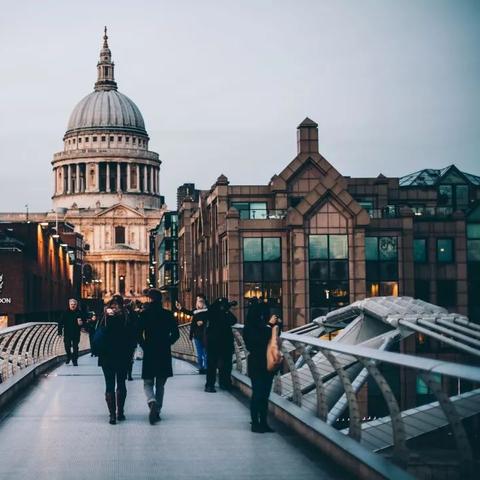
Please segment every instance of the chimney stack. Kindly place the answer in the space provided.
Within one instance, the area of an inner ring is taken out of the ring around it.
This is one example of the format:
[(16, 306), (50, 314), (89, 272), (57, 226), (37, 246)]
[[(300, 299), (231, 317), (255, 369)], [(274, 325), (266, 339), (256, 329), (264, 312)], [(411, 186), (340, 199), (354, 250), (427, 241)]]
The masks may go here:
[(304, 121), (297, 127), (297, 146), (298, 154), (303, 153), (318, 153), (318, 124), (309, 118), (307, 116)]

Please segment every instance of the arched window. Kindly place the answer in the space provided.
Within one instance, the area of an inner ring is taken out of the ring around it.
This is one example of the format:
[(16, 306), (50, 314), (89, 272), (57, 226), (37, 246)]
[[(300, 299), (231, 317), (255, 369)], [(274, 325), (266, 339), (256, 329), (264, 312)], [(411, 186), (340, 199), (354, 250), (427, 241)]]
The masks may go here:
[(125, 244), (125, 227), (121, 226), (117, 226), (116, 228), (115, 226), (115, 244)]

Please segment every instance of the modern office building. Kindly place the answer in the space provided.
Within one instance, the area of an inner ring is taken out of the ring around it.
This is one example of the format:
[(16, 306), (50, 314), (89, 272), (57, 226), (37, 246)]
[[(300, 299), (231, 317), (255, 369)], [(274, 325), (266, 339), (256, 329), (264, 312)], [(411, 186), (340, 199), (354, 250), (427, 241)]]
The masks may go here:
[(289, 328), (301, 325), (329, 311), (366, 297), (391, 295), (414, 296), (480, 320), (480, 177), (461, 171), (454, 165), (439, 170), (425, 169), (397, 179), (380, 174), (374, 178), (353, 178), (340, 174), (318, 151), (318, 125), (307, 117), (297, 128), (298, 154), (282, 171), (274, 175), (268, 185), (232, 185), (222, 174), (209, 191), (201, 191), (199, 201), (185, 198), (179, 211), (179, 250), (180, 300), (188, 306), (197, 292), (204, 292), (211, 298), (223, 295), (238, 302), (237, 314), (241, 320), (250, 297), (261, 297), (282, 317)]

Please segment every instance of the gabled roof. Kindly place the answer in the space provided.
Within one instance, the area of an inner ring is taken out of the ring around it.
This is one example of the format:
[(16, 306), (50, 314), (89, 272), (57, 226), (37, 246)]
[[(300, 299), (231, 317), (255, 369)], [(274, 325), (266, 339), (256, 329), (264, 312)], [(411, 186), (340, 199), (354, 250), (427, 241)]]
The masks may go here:
[(417, 186), (434, 186), (438, 184), (443, 177), (453, 170), (461, 174), (465, 179), (468, 182), (475, 185), (480, 185), (480, 177), (478, 176), (460, 171), (456, 166), (453, 164), (442, 169), (424, 169), (407, 175), (400, 178), (399, 183), (400, 187)]

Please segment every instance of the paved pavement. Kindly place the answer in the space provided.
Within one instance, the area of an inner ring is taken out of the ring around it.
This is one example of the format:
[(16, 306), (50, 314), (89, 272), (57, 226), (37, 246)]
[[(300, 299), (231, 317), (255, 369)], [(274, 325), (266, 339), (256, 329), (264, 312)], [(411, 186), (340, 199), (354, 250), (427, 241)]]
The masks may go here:
[(245, 401), (229, 393), (208, 394), (203, 392), (204, 377), (197, 374), (195, 369), (185, 362), (175, 361), (175, 376), (167, 381), (165, 402), (161, 422), (154, 426), (149, 425), (140, 375), (141, 362), (136, 361), (134, 381), (128, 383), (128, 394), (126, 404), (127, 421), (113, 426), (109, 425), (105, 402), (103, 377), (94, 358), (81, 357), (78, 367), (64, 365), (44, 377), (21, 398), (14, 407), (0, 418), (0, 479), (39, 480), (155, 479), (248, 480), (278, 479), (301, 480), (341, 479), (346, 478), (339, 468), (330, 463), (296, 436), (281, 426), (275, 425), (280, 433), (268, 434), (252, 434), (249, 429), (249, 413)]

